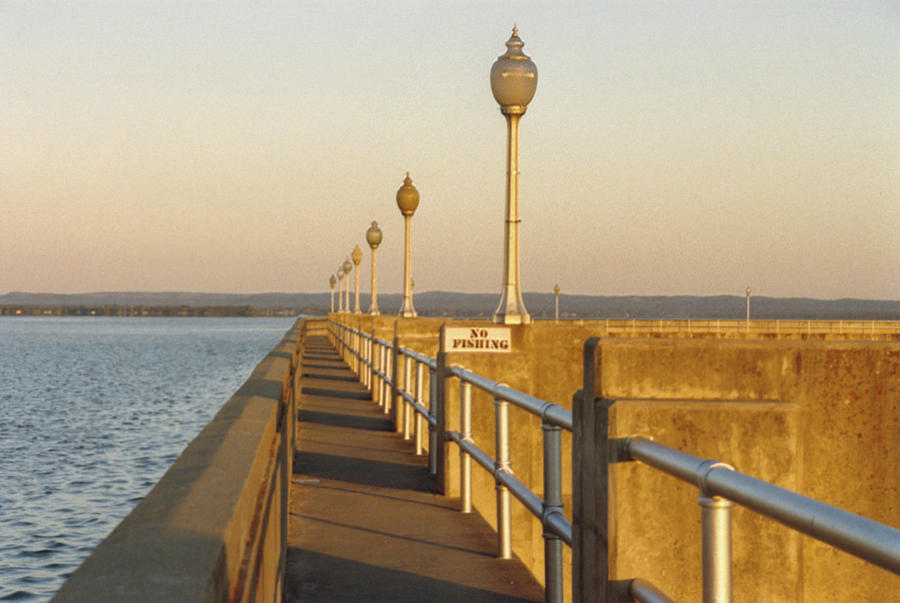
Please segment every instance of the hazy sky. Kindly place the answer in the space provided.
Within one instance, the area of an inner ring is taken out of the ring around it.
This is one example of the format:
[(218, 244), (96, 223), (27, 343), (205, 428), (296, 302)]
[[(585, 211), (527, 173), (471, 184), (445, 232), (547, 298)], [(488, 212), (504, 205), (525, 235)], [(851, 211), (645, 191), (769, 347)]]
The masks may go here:
[(186, 290), (216, 292), (319, 291), (357, 243), (366, 251), (360, 278), (368, 292), (370, 254), (363, 235), (373, 218), (382, 226), (385, 241), (379, 249), (379, 291), (401, 291), (403, 221), (393, 197), (408, 170), (422, 197), (413, 222), (413, 272), (417, 290), (501, 291), (506, 128), (489, 88), (489, 71), (515, 23), (539, 72), (538, 89), (520, 127), (522, 288), (549, 292), (557, 282), (565, 294), (742, 294), (748, 284), (760, 296), (900, 298), (900, 2), (375, 2), (0, 2), (0, 291)]

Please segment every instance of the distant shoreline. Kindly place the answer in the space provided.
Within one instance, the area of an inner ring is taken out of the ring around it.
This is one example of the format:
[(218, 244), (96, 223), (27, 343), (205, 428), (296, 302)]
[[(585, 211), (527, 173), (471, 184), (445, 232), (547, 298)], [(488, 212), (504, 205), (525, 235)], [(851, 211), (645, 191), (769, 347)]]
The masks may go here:
[(299, 313), (292, 309), (260, 309), (243, 306), (239, 307), (172, 306), (146, 307), (137, 308), (117, 306), (100, 307), (84, 306), (0, 306), (0, 316), (21, 317), (40, 317), (44, 316), (67, 317), (163, 318), (180, 317), (223, 318), (233, 318), (284, 317), (297, 316)]
[[(238, 317), (295, 316), (301, 315), (324, 316), (332, 309), (330, 293), (215, 294), (184, 292), (109, 292), (65, 294), (11, 292), (0, 296), (0, 316)], [(742, 295), (696, 296), (609, 296), (569, 295), (562, 293), (559, 297), (560, 320), (657, 320), (733, 320), (746, 318), (747, 298)], [(863, 320), (900, 321), (900, 300), (777, 298), (761, 296), (750, 296), (750, 317), (757, 320)], [(420, 316), (458, 318), (489, 319), (496, 307), (499, 294), (428, 291), (414, 294), (414, 304)], [(555, 298), (553, 293), (525, 292), (525, 306), (534, 319), (553, 319), (555, 315)], [(384, 294), (378, 296), (378, 304), (383, 314), (394, 315), (401, 305), (401, 294)], [(369, 295), (360, 291), (360, 307), (364, 313), (370, 306)], [(351, 305), (355, 306), (355, 300), (351, 294)]]

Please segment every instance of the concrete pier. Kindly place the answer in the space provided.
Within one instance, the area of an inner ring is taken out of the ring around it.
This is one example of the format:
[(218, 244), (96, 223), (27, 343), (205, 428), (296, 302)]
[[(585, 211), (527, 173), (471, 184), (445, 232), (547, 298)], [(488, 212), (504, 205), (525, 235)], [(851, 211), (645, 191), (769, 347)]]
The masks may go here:
[(438, 496), (423, 457), (415, 457), (412, 444), (395, 433), (388, 416), (383, 413), (324, 337), (313, 337), (305, 347), (298, 419), (298, 442), (292, 485), (284, 601), (542, 601), (544, 591), (520, 561), (496, 559), (496, 534), (478, 514), (461, 514), (458, 499)]
[[(670, 474), (621, 456), (621, 443), (633, 435), (683, 454), (726, 462), (747, 476), (878, 523), (877, 541), (900, 550), (896, 440), (900, 418), (900, 330), (882, 329), (874, 342), (850, 333), (778, 332), (737, 337), (735, 333), (689, 331), (615, 334), (608, 324), (541, 324), (507, 327), (506, 352), (473, 354), (450, 349), (441, 332), (448, 320), (333, 314), (329, 319), (300, 319), (183, 453), (157, 485), (66, 582), (54, 601), (401, 601), (444, 600), (487, 601), (544, 600), (542, 576), (552, 600), (624, 602), (622, 586), (650, 582), (675, 600), (699, 600), (704, 585), (697, 480), (674, 481)], [(892, 600), (900, 587), (900, 553), (880, 562), (753, 509), (734, 504), (732, 570), (735, 599), (777, 601)], [(515, 390), (518, 405), (509, 415), (509, 468), (521, 487), (511, 514), (513, 560), (498, 560), (496, 444), (497, 396), (511, 402), (507, 389)], [(550, 406), (555, 417), (572, 410), (561, 444), (562, 460), (547, 464), (541, 441)], [(461, 430), (482, 468), (467, 476), (473, 514), (459, 513)], [(546, 467), (558, 467), (564, 516), (543, 513)], [(413, 404), (433, 428), (423, 442), (437, 472), (433, 478), (406, 419)], [(545, 567), (545, 536), (555, 535), (573, 546)], [(478, 391), (462, 396), (462, 368), (478, 376)], [(482, 329), (484, 322), (453, 321), (453, 328)], [(856, 542), (874, 541), (857, 530)]]

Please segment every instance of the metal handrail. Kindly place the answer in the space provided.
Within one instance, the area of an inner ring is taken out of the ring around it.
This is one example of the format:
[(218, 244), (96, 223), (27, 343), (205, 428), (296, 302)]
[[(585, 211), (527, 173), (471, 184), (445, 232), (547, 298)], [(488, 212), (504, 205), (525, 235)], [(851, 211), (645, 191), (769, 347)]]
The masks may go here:
[[(435, 474), (437, 470), (437, 418), (432, 407), (435, 393), (437, 362), (431, 358), (336, 321), (329, 321), (339, 331), (333, 336), (356, 360), (361, 381), (372, 391), (374, 401), (388, 414), (392, 411), (394, 394), (398, 397), (400, 405), (399, 422), (405, 440), (415, 439), (415, 455), (421, 456), (425, 448), (423, 434), (425, 430), (423, 422), (428, 426), (428, 449), (430, 473)], [(411, 380), (412, 372), (408, 363), (405, 374), (406, 382), (404, 386), (394, 382), (392, 359), (394, 351), (399, 358), (407, 358), (415, 364), (415, 385)], [(427, 367), (430, 376), (429, 407), (424, 406), (424, 376), (418, 367)], [(356, 338), (357, 344), (353, 343), (352, 338)], [(345, 332), (349, 337), (340, 333)]]
[(543, 422), (558, 426), (571, 432), (573, 428), (572, 417), (572, 412), (555, 403), (546, 401), (524, 393), (497, 382), (493, 381), (466, 369), (460, 366), (452, 366), (447, 368), (451, 374), (464, 382), (470, 383), (481, 390), (490, 394), (496, 399), (501, 399), (511, 403), (541, 418)]
[[(558, 404), (543, 400), (489, 379), (460, 366), (442, 367), (446, 377), (456, 377), (460, 383), (460, 431), (447, 430), (443, 435), (447, 440), (456, 443), (460, 451), (460, 511), (472, 512), (471, 459), (485, 469), (495, 480), (497, 495), (498, 558), (512, 558), (509, 495), (513, 496), (542, 523), (545, 542), (545, 600), (554, 602), (563, 600), (562, 542), (572, 547), (574, 539), (572, 524), (563, 512), (562, 492), (561, 431), (574, 429), (572, 412)], [(358, 361), (358, 372), (371, 389), (374, 400), (389, 413), (393, 397), (397, 395), (399, 406), (398, 420), (402, 427), (405, 438), (409, 438), (409, 408), (415, 418), (416, 450), (419, 455), (421, 447), (419, 418), (427, 423), (429, 431), (429, 462), (431, 473), (437, 473), (438, 418), (434, 408), (439, 367), (437, 360), (332, 320), (332, 333), (336, 343)], [(541, 419), (543, 435), (543, 499), (512, 473), (509, 457), (509, 403)], [(483, 450), (473, 441), (471, 429), (471, 390), (473, 386), (492, 395), (495, 407), (495, 441), (496, 458)], [(630, 594), (635, 601), (666, 603), (671, 601), (650, 583), (637, 579), (630, 584)], [(391, 362), (394, 355), (406, 363), (405, 384), (395, 383)], [(429, 408), (422, 404), (422, 372), (426, 367), (430, 376)], [(415, 387), (413, 380), (410, 364), (415, 366)]]
[(710, 496), (720, 496), (766, 516), (794, 529), (896, 574), (900, 574), (900, 530), (891, 527), (727, 468), (720, 463), (699, 458), (640, 437), (626, 439), (624, 450), (627, 455), (689, 483), (698, 484)]
[(787, 335), (825, 335), (832, 334), (866, 336), (888, 336), (900, 332), (900, 321), (880, 320), (817, 320), (795, 319), (753, 319), (749, 321), (742, 319), (601, 319), (596, 322), (602, 323), (606, 332), (612, 334), (634, 334), (671, 333), (722, 334), (745, 333)]
[[(467, 513), (472, 511), (471, 463), (473, 459), (494, 477), (497, 495), (497, 517), (498, 557), (509, 559), (512, 555), (509, 497), (510, 493), (542, 523), (545, 542), (545, 601), (563, 601), (562, 543), (573, 544), (573, 524), (564, 516), (562, 496), (561, 430), (572, 431), (572, 412), (557, 404), (540, 399), (491, 380), (458, 365), (446, 367), (447, 376), (458, 378), (460, 385), (460, 431), (446, 431), (447, 438), (458, 445), (460, 450), (460, 510)], [(510, 445), (508, 409), (509, 403), (541, 418), (543, 435), (543, 499), (512, 473), (509, 456)], [(493, 396), (495, 408), (495, 458), (474, 443), (471, 428), (471, 390), (473, 386)]]

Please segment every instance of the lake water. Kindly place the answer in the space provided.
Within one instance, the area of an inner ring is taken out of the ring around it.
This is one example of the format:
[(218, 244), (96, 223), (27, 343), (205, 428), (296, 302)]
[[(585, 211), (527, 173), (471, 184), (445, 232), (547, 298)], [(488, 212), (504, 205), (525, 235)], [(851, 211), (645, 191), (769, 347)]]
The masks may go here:
[(290, 318), (40, 318), (0, 317), (0, 600), (41, 601), (49, 599), (67, 577), (150, 490), (185, 447), (249, 375), (253, 368), (280, 340), (296, 319)]

